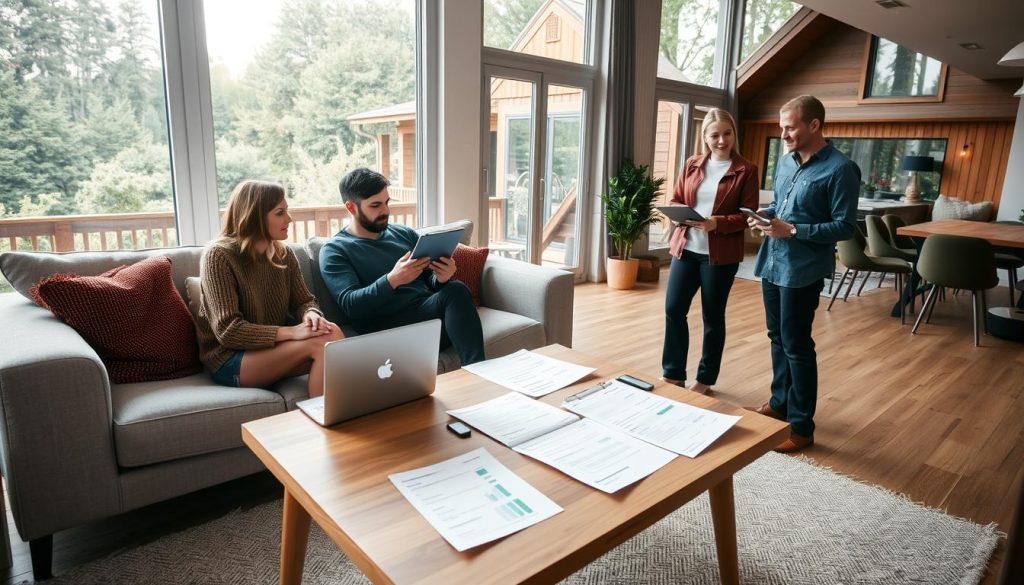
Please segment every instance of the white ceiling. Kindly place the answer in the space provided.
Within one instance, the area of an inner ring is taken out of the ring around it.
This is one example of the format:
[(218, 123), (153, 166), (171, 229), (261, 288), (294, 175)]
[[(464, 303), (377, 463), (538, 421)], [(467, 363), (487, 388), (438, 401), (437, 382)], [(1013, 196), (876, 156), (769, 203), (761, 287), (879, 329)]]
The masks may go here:
[[(1024, 41), (1024, 0), (901, 0), (907, 7), (888, 9), (882, 8), (873, 0), (795, 0), (809, 8), (857, 28), (885, 38), (929, 56), (960, 70), (983, 79), (1010, 78), (1024, 78), (1024, 68), (999, 66), (997, 62), (1013, 47)], [(962, 43), (978, 43), (983, 49), (967, 50), (958, 46)]]

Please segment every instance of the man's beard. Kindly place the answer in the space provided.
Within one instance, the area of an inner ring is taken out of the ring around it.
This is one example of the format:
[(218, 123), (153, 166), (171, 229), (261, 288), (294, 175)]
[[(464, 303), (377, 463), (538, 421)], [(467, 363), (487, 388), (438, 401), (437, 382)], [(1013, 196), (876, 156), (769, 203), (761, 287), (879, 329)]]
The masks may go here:
[(357, 212), (355, 218), (362, 228), (373, 233), (381, 233), (388, 227), (389, 216), (385, 215), (378, 217), (376, 221), (370, 221), (357, 207)]

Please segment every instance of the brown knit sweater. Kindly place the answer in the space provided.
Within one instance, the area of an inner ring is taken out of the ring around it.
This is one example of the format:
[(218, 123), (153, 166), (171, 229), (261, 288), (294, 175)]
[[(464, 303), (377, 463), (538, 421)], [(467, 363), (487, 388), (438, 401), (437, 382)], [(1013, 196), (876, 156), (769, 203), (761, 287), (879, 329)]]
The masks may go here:
[(317, 308), (316, 301), (303, 280), (297, 258), (291, 250), (287, 251), (284, 269), (275, 267), (264, 258), (254, 262), (242, 256), (236, 244), (215, 243), (208, 245), (203, 254), (200, 269), (202, 299), (197, 324), (200, 358), (210, 371), (217, 371), (234, 351), (273, 348), (278, 327), (297, 322), (309, 308)]

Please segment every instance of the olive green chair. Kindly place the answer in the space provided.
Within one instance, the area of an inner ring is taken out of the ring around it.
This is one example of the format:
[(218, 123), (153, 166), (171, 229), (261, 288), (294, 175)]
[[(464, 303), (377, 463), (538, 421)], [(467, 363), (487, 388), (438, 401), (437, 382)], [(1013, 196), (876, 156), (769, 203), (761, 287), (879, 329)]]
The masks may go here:
[[(1009, 293), (1010, 307), (1014, 307), (1015, 303), (1015, 290), (1018, 284), (1017, 270), (1024, 267), (1024, 258), (1021, 251), (1010, 248), (996, 247), (995, 258), (997, 269), (1006, 270), (1008, 274), (1009, 284)], [(1008, 220), (992, 222), (996, 224), (1013, 225), (1024, 225), (1024, 222)]]
[(897, 215), (892, 214), (882, 215), (882, 220), (886, 227), (890, 237), (890, 241), (898, 248), (916, 252), (917, 247), (912, 238), (908, 236), (900, 235), (897, 232), (899, 227), (904, 227), (907, 225), (903, 218)]
[[(867, 231), (868, 251), (871, 256), (878, 258), (895, 258), (910, 262), (913, 267), (918, 262), (918, 253), (916, 248), (900, 248), (894, 245), (889, 233), (889, 229), (882, 216), (868, 215), (865, 219)], [(910, 296), (910, 309), (913, 313), (915, 308), (916, 294)]]
[(911, 333), (915, 335), (926, 313), (929, 314), (926, 323), (930, 320), (939, 288), (944, 287), (971, 291), (973, 303), (974, 346), (980, 345), (980, 335), (986, 304), (984, 292), (998, 285), (998, 280), (993, 247), (984, 239), (950, 235), (938, 234), (930, 236), (925, 240), (917, 267), (919, 274), (931, 284), (925, 303), (918, 315)]
[[(897, 258), (871, 257), (865, 254), (866, 241), (859, 230), (855, 230), (853, 239), (840, 241), (837, 246), (840, 261), (846, 269), (834, 291), (826, 311), (830, 310), (842, 288), (843, 283), (848, 275), (852, 272), (848, 287), (844, 297), (844, 303), (850, 294), (855, 280), (860, 272), (876, 272), (896, 275), (898, 293), (902, 298), (904, 282), (904, 276), (911, 273), (911, 266), (907, 261)], [(903, 303), (900, 303), (900, 311), (901, 323), (905, 323), (905, 311)]]

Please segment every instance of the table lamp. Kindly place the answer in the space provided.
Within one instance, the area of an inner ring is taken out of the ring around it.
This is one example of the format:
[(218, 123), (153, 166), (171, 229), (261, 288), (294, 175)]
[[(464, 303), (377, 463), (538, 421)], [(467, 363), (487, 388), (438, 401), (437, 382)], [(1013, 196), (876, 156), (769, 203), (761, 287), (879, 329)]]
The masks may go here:
[(901, 170), (911, 172), (911, 181), (906, 188), (905, 193), (905, 200), (912, 203), (920, 201), (918, 182), (918, 172), (925, 171), (930, 172), (934, 170), (934, 159), (930, 156), (907, 155), (902, 157), (901, 162)]

